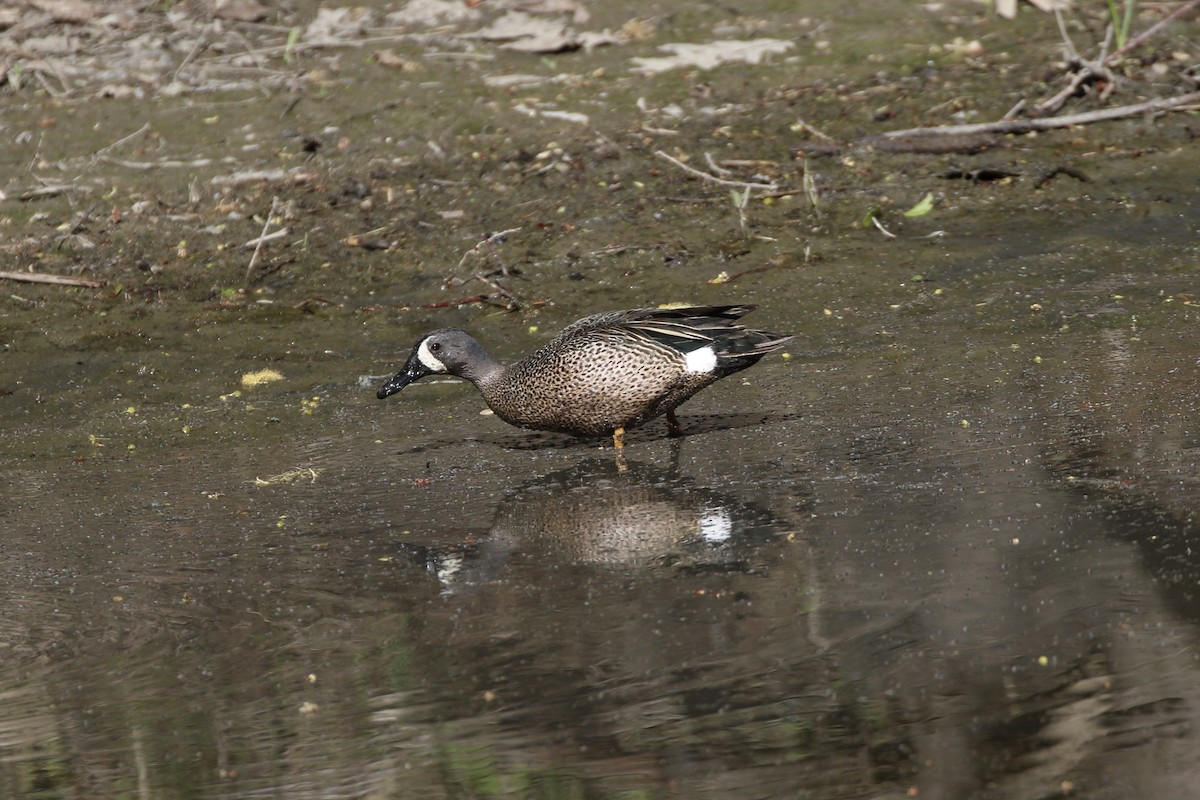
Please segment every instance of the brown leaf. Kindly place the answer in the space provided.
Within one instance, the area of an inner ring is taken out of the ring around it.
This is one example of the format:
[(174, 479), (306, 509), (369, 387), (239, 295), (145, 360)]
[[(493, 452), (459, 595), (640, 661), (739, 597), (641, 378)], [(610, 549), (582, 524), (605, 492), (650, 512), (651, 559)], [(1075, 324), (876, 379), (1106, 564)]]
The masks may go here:
[(256, 0), (213, 0), (210, 11), (214, 18), (238, 22), (258, 22), (270, 15), (270, 9)]
[(374, 59), (380, 66), (395, 68), (405, 72), (419, 72), (422, 68), (419, 62), (403, 58), (390, 49), (377, 50), (374, 54)]
[(82, 24), (90, 21), (96, 17), (97, 13), (94, 7), (85, 0), (32, 0), (31, 5), (49, 15), (57, 22), (72, 24)]

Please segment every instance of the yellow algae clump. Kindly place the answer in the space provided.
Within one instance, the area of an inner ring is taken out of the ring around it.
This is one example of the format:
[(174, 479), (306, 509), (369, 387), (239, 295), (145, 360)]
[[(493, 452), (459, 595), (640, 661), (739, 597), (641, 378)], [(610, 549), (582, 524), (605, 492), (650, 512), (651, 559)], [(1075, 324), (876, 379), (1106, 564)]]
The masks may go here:
[(284, 380), (283, 374), (275, 370), (269, 369), (265, 369), (257, 371), (243, 374), (241, 378), (241, 384), (243, 388), (250, 389), (274, 382)]

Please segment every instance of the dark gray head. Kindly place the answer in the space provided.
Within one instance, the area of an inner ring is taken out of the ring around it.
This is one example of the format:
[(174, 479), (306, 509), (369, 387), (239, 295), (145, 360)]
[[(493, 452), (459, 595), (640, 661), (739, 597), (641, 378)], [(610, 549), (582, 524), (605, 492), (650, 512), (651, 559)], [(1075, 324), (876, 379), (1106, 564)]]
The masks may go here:
[(461, 377), (476, 383), (484, 379), (500, 366), (490, 356), (477, 341), (463, 330), (450, 328), (433, 331), (423, 336), (416, 343), (403, 369), (383, 385), (377, 392), (377, 398), (383, 399), (402, 390), (406, 386), (431, 374), (447, 374)]

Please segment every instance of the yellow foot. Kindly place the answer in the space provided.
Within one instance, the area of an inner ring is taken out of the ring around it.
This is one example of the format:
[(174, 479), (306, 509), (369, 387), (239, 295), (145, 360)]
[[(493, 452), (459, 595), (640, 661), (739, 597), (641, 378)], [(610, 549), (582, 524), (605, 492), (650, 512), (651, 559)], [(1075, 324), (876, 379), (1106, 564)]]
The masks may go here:
[(618, 473), (625, 473), (628, 468), (624, 455), (624, 439), (625, 429), (622, 427), (617, 427), (613, 433), (614, 457)]

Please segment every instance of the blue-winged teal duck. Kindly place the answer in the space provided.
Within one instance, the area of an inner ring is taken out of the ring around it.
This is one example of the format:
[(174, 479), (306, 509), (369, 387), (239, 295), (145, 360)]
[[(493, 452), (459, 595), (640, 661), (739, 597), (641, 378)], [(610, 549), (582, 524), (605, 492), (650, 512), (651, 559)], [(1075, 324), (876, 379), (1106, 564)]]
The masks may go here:
[(793, 336), (743, 328), (735, 321), (755, 309), (753, 305), (628, 310), (596, 314), (573, 323), (542, 348), (510, 366), (500, 364), (471, 336), (460, 329), (439, 329), (419, 338), (402, 371), (385, 383), (376, 394), (382, 400), (429, 374), (450, 374), (473, 382), (497, 416), (515, 426), (587, 436), (613, 436), (614, 446), (621, 449), (625, 432), (665, 413), (670, 434), (681, 433), (673, 410), (696, 393), (723, 377), (750, 367), (767, 353), (780, 349)]

